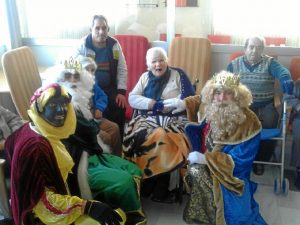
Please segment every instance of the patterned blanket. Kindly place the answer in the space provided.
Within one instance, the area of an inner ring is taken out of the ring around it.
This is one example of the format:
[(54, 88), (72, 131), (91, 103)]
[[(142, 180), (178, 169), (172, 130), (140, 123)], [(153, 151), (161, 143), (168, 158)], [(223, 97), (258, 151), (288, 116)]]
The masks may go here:
[(123, 153), (125, 158), (137, 164), (144, 172), (144, 178), (148, 178), (162, 173), (169, 172), (177, 168), (182, 164), (185, 163), (190, 147), (187, 139), (184, 133), (184, 127), (187, 122), (189, 122), (184, 116), (172, 117), (159, 115), (153, 116), (139, 115), (130, 121), (125, 130)]

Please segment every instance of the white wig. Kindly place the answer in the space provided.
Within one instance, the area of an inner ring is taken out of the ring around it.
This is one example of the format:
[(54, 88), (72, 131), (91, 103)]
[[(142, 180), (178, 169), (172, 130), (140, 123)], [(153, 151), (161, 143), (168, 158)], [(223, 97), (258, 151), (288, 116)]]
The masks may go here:
[(78, 59), (81, 64), (83, 69), (85, 69), (89, 66), (91, 65), (95, 68), (93, 69), (97, 69), (97, 65), (94, 59), (90, 58), (92, 57), (82, 56), (81, 55), (76, 58), (77, 59)]
[[(84, 70), (78, 71), (74, 69), (67, 69), (61, 64), (53, 66), (46, 71), (46, 79), (45, 83), (57, 83), (64, 87), (68, 93), (72, 95), (72, 102), (76, 110), (80, 110), (84, 115), (86, 119), (92, 119), (92, 115), (89, 108), (90, 99), (93, 95), (93, 86), (95, 82), (93, 77), (88, 71)], [(67, 72), (74, 74), (76, 72), (80, 73), (80, 80), (76, 84), (76, 88), (73, 87), (74, 84), (65, 81), (65, 77), (64, 77)]]
[(216, 89), (221, 89), (232, 90), (234, 94), (234, 99), (242, 109), (250, 106), (252, 103), (252, 95), (250, 90), (244, 85), (240, 83), (240, 79), (239, 76), (229, 72), (225, 71), (222, 71), (215, 75), (211, 79), (207, 81), (201, 92), (202, 100), (202, 102), (208, 104), (213, 102), (213, 97)]

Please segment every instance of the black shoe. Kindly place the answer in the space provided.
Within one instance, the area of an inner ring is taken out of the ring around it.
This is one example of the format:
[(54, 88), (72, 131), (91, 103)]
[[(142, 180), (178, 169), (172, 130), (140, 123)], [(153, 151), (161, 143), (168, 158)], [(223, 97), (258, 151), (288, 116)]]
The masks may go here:
[(253, 166), (253, 170), (254, 174), (259, 175), (263, 175), (264, 171), (264, 165), (260, 164), (254, 164)]
[(141, 197), (143, 198), (147, 198), (151, 196), (149, 195), (153, 194), (151, 192), (147, 192), (141, 191)]
[(170, 192), (166, 197), (160, 198), (153, 195), (151, 199), (152, 201), (162, 203), (171, 204), (176, 202), (176, 195), (174, 193)]

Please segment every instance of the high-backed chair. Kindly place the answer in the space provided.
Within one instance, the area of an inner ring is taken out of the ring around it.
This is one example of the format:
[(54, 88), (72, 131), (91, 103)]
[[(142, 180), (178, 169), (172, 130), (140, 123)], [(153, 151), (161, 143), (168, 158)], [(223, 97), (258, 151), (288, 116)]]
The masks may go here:
[[(167, 41), (167, 34), (165, 33), (160, 33), (159, 36), (159, 40), (162, 41)], [(176, 37), (180, 37), (183, 35), (181, 34), (176, 33), (175, 36)]]
[(232, 52), (229, 57), (229, 60), (230, 62), (236, 58), (241, 56), (245, 53), (243, 52)]
[[(17, 110), (19, 114), (23, 120), (28, 120), (27, 110), (29, 109), (30, 103), (30, 99), (36, 89), (41, 86), (42, 83), (38, 69), (37, 63), (32, 51), (29, 47), (19, 47), (21, 48), (14, 49), (7, 52), (2, 56), (2, 63), (4, 74), (8, 84), (13, 101)], [(0, 193), (1, 207), (3, 211), (5, 217), (10, 217), (10, 211), (9, 200), (6, 183), (5, 177), (3, 171), (4, 160), (1, 160), (0, 165), (0, 189), (1, 189)]]
[(168, 43), (165, 41), (161, 41), (158, 40), (150, 42), (150, 46), (151, 48), (154, 47), (159, 47), (163, 48), (166, 52), (168, 55)]
[(178, 67), (182, 69), (186, 72), (189, 77), (191, 81), (196, 87), (196, 93), (199, 94), (206, 81), (210, 78), (211, 60), (211, 45), (208, 39), (204, 38), (188, 37), (178, 37), (173, 39), (169, 49), (169, 60), (168, 62), (169, 66)]
[(29, 47), (24, 46), (24, 47), (17, 48), (7, 52), (2, 56), (2, 62), (4, 74), (6, 78), (10, 91), (13, 101), (19, 114), (23, 120), (28, 120), (27, 110), (29, 109), (30, 105), (30, 99), (36, 89), (40, 87), (42, 84), (36, 60), (32, 51)]
[(211, 43), (218, 44), (230, 44), (231, 42), (231, 36), (229, 35), (213, 34), (208, 34), (207, 37)]
[[(128, 72), (127, 85), (126, 97), (128, 100), (128, 95), (131, 90), (133, 89), (137, 82), (141, 74), (147, 70), (146, 61), (146, 53), (149, 48), (149, 42), (147, 38), (143, 36), (137, 35), (115, 35), (114, 37), (118, 40), (122, 48), (125, 58), (127, 65)], [(130, 120), (132, 116), (133, 110), (130, 106), (126, 106), (126, 120)]]
[(291, 57), (291, 60), (289, 69), (293, 80), (295, 81), (300, 78), (300, 56), (295, 56)]
[(266, 42), (267, 47), (268, 46), (272, 45), (276, 46), (285, 45), (286, 43), (286, 38), (284, 37), (264, 37)]

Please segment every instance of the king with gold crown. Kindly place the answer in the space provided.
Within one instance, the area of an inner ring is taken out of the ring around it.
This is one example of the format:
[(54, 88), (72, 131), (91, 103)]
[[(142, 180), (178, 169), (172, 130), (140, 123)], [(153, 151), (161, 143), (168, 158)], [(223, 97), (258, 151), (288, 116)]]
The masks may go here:
[[(185, 131), (192, 146), (191, 151), (187, 159), (189, 164), (187, 174), (185, 178), (186, 183), (190, 190), (190, 196), (186, 204), (183, 214), (184, 220), (188, 223), (211, 224), (225, 224), (229, 225), (240, 224), (256, 224), (265, 225), (266, 223), (260, 214), (258, 205), (253, 196), (257, 185), (250, 180), (250, 173), (252, 169), (252, 165), (259, 147), (260, 141), (261, 124), (258, 118), (249, 108), (252, 101), (252, 97), (251, 93), (247, 87), (240, 83), (239, 76), (225, 71), (221, 71), (215, 75), (206, 83), (201, 92), (201, 96), (193, 96), (185, 99), (186, 111), (190, 120), (195, 122), (186, 125)], [(198, 124), (197, 113), (199, 109), (202, 116)]]

